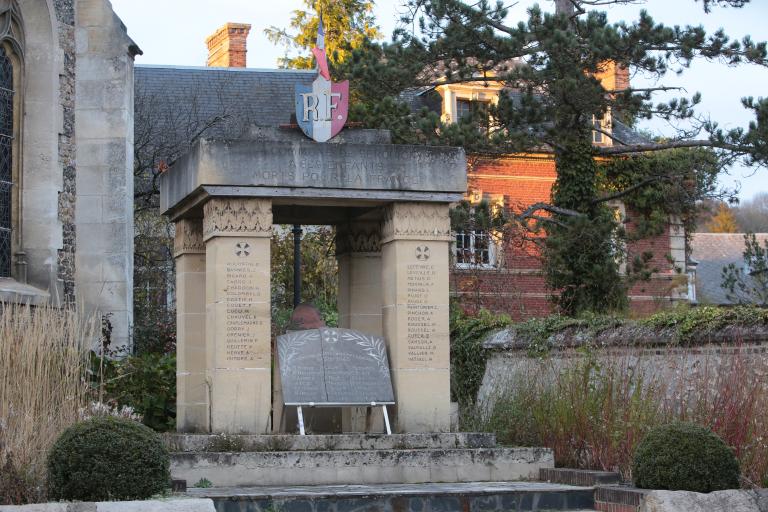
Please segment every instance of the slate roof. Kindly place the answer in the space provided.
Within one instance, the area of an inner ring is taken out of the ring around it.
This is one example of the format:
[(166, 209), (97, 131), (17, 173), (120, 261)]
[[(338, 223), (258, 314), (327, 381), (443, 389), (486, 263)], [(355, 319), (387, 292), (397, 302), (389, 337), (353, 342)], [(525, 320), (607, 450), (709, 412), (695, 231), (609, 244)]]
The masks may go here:
[[(693, 233), (691, 240), (691, 251), (690, 258), (698, 263), (696, 267), (696, 294), (697, 302), (701, 304), (727, 305), (734, 304), (726, 298), (726, 293), (721, 287), (723, 267), (733, 262), (739, 268), (743, 267), (744, 234), (710, 233)], [(762, 246), (768, 238), (768, 233), (755, 234), (758, 241)]]
[(289, 123), (294, 109), (294, 83), (311, 84), (317, 73), (312, 70), (299, 70), (193, 67), (156, 65), (136, 65), (134, 75), (136, 96), (139, 101), (151, 102), (152, 107), (174, 112), (189, 112), (199, 120), (225, 115), (228, 121), (214, 130), (214, 135), (229, 135), (235, 124), (239, 127), (249, 124), (260, 126), (275, 126)]

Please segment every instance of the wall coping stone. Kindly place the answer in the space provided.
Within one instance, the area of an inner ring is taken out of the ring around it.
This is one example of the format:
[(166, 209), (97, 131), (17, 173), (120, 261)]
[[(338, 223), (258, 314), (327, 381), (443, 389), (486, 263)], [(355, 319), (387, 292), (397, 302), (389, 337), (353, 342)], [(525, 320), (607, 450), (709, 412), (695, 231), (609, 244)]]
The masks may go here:
[(12, 505), (0, 506), (0, 512), (215, 512), (215, 508), (212, 500), (205, 498), (175, 498), (159, 500), (97, 502), (80, 502), (68, 503), (64, 502), (23, 505), (16, 506)]
[[(569, 327), (550, 336), (545, 344), (553, 350), (571, 349), (587, 345), (602, 347), (682, 347), (692, 345), (680, 342), (678, 332), (673, 328), (653, 328), (632, 323), (602, 330), (596, 333), (585, 327)], [(756, 325), (752, 326), (728, 326), (720, 329), (696, 333), (696, 346), (707, 345), (758, 344), (768, 343), (768, 325)], [(526, 351), (530, 346), (530, 340), (513, 326), (490, 334), (483, 342), (483, 348), (491, 350), (508, 351)]]

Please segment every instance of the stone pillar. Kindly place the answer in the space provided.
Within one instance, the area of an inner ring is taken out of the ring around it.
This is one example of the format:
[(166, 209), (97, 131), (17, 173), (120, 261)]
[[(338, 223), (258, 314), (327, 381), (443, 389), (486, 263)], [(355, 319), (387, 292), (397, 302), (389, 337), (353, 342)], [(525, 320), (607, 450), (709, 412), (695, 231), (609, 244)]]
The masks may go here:
[(398, 432), (437, 432), (450, 430), (449, 319), (449, 246), (451, 235), (448, 204), (428, 203), (394, 203), (385, 208), (385, 215), (382, 227), (382, 273), (384, 337), (388, 340), (397, 410), (395, 425)]
[(339, 272), (339, 294), (338, 298), (339, 316), (339, 326), (381, 336), (383, 332), (382, 320), (381, 271), (381, 258), (380, 227), (377, 221), (349, 223), (338, 227), (336, 241)]
[(205, 203), (203, 224), (206, 253), (206, 321), (207, 379), (210, 386), (211, 428), (212, 432), (241, 433), (267, 433), (271, 427), (271, 354), (270, 331), (270, 242), (272, 221), (271, 200), (250, 198), (214, 198)]
[[(381, 272), (381, 248), (380, 223), (376, 221), (359, 221), (338, 226), (336, 238), (337, 259), (339, 271), (339, 283), (338, 306), (340, 327), (354, 329), (366, 333), (383, 336), (382, 315)], [(366, 432), (366, 408), (343, 408), (342, 413), (342, 427), (344, 432)], [(370, 420), (373, 431), (383, 431), (383, 421), (380, 410), (375, 410)]]
[(175, 229), (174, 252), (176, 271), (177, 356), (177, 431), (182, 432), (209, 432), (209, 413), (208, 390), (206, 378), (205, 319), (206, 315), (205, 292), (205, 247), (203, 241), (202, 219), (183, 219), (176, 222)]

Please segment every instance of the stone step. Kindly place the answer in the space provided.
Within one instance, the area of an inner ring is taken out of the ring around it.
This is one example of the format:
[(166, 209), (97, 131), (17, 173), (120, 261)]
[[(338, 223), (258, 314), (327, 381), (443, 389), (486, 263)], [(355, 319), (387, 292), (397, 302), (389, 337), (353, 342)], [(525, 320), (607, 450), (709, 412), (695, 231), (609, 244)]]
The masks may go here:
[(432, 482), (443, 483), (535, 479), (542, 467), (554, 467), (553, 451), (543, 448), (460, 448), (454, 449), (311, 451), (256, 452), (176, 452), (171, 454), (171, 474), (174, 479), (186, 480), (189, 487), (204, 479), (219, 487), (264, 485), (269, 486), (372, 484), (403, 484)]
[(365, 485), (286, 487), (266, 487), (190, 489), (186, 494), (196, 498), (212, 498), (218, 512), (423, 512), (532, 511), (577, 511), (586, 512), (594, 507), (593, 488), (534, 482), (469, 482), (449, 484), (431, 483), (404, 485)]
[(389, 435), (381, 434), (350, 434), (328, 435), (243, 435), (189, 434), (165, 434), (164, 441), (171, 452), (253, 452), (276, 451), (363, 450), (418, 449), (491, 448), (496, 446), (495, 434), (485, 433), (410, 433)]

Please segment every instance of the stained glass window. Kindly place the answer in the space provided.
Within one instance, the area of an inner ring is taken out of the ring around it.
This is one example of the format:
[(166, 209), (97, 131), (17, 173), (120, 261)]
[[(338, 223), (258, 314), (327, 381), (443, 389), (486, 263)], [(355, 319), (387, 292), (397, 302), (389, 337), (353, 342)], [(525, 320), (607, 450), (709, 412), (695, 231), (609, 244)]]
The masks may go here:
[(10, 277), (11, 271), (12, 209), (13, 168), (13, 141), (14, 135), (13, 131), (14, 121), (13, 117), (14, 89), (13, 64), (4, 48), (0, 45), (0, 277)]

